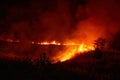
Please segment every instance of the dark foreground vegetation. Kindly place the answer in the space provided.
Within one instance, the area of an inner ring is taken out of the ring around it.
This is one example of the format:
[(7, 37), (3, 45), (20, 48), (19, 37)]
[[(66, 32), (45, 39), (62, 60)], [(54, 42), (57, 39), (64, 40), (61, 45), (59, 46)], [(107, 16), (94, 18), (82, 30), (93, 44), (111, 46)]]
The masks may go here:
[(97, 52), (88, 52), (85, 54), (79, 55), (72, 59), (65, 62), (60, 62), (53, 64), (42, 62), (38, 60), (39, 61), (34, 62), (34, 64), (28, 59), (26, 59), (23, 61), (18, 60), (14, 60), (0, 59), (0, 74), (1, 78), (0, 80), (120, 80), (120, 53), (118, 52), (101, 52), (103, 53), (101, 57), (98, 57), (94, 54)]

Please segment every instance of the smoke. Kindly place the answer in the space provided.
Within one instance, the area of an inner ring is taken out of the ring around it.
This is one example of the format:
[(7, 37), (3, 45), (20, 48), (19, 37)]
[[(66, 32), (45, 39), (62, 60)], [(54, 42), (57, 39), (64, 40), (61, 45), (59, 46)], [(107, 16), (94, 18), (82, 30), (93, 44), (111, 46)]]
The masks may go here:
[[(85, 4), (86, 10), (86, 11), (88, 18), (87, 18), (83, 20), (78, 21), (77, 25), (76, 23), (77, 28), (75, 32), (73, 34), (73, 39), (74, 37), (76, 41), (77, 40), (85, 42), (90, 43), (99, 37), (102, 37), (107, 39), (107, 41), (113, 40), (112, 39), (118, 31), (119, 33), (120, 28), (118, 27), (120, 26), (119, 22), (120, 17), (119, 12), (120, 14), (119, 7), (120, 7), (119, 4), (120, 2), (117, 0), (88, 0), (86, 6)], [(76, 14), (80, 14), (79, 12)], [(82, 10), (81, 7), (80, 10)]]
[[(26, 1), (13, 1), (15, 0), (11, 1), (2, 2), (3, 4), (1, 7), (1, 16), (5, 16), (1, 18), (1, 34), (0, 34), (2, 37), (6, 37), (16, 39), (25, 40), (44, 41), (50, 41), (55, 40), (61, 42), (65, 41), (64, 40), (69, 38), (76, 29), (76, 23), (80, 20), (84, 19), (84, 12), (85, 14), (84, 6), (86, 3), (86, 1), (82, 0), (61, 0), (51, 0), (53, 1), (45, 0), (37, 1), (39, 0), (32, 1), (34, 0)], [(77, 15), (76, 12), (79, 12)], [(79, 5), (80, 7), (80, 8), (78, 7)], [(82, 12), (81, 10), (82, 8)], [(5, 30), (4, 28), (5, 26)]]
[[(111, 40), (115, 34), (119, 32), (120, 28), (119, 29), (120, 23), (120, 13), (119, 9), (120, 7), (119, 5), (120, 1), (118, 0), (25, 0), (27, 1), (20, 0), (14, 1), (16, 0), (13, 0), (9, 1), (1, 1), (0, 10), (1, 11), (0, 16), (0, 38), (5, 38), (18, 39), (24, 42), (31, 41), (41, 41), (39, 42), (46, 41), (51, 41), (55, 40), (59, 42), (71, 41), (79, 43), (83, 42), (87, 44), (91, 43), (96, 39), (100, 37), (106, 38), (107, 40)], [(23, 48), (32, 46), (27, 44), (26, 44)], [(27, 50), (29, 49), (24, 49)]]
[(11, 38), (15, 38), (23, 40), (24, 39), (29, 40), (46, 41), (44, 40), (53, 41), (51, 40), (63, 41), (66, 39), (80, 39), (80, 41), (83, 39), (92, 41), (92, 40), (97, 38), (98, 37), (105, 37), (109, 38), (117, 32), (119, 31), (119, 23), (120, 19), (119, 12), (120, 14), (119, 7), (119, 1), (117, 0), (91, 0), (51, 0), (53, 1), (46, 0), (36, 1), (38, 0), (32, 1), (34, 0), (28, 1), (24, 1), (26, 2), (20, 1), (15, 1), (13, 0), (12, 2), (8, 1), (7, 2), (3, 2), (3, 5), (1, 5), (1, 28), (0, 35), (3, 36), (3, 35)]

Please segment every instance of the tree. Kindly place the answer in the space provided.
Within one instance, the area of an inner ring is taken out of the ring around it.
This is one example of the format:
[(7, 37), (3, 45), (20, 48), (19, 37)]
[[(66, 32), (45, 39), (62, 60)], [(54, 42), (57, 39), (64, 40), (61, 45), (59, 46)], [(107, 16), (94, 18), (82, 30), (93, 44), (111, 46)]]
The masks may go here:
[(98, 39), (94, 41), (95, 52), (94, 55), (95, 58), (99, 59), (103, 56), (103, 52), (102, 51), (105, 45), (106, 41), (104, 38), (98, 38)]
[(98, 38), (98, 39), (94, 41), (95, 50), (96, 49), (102, 50), (104, 48), (106, 41), (106, 39), (102, 38)]

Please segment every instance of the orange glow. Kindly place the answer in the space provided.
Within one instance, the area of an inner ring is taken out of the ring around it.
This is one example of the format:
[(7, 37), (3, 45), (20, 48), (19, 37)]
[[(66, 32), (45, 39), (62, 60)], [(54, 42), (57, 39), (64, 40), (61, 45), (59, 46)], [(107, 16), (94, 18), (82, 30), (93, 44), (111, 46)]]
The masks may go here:
[[(31, 41), (31, 44), (44, 45), (52, 45), (61, 46), (62, 45), (66, 47), (66, 49), (59, 52), (58, 53), (56, 56), (52, 57), (52, 59), (50, 59), (54, 62), (53, 63), (60, 61), (61, 62), (68, 60), (72, 58), (76, 55), (79, 54), (83, 54), (85, 52), (90, 51), (95, 49), (93, 45), (89, 44), (90, 45), (83, 43), (80, 44), (72, 42), (60, 43), (55, 41), (47, 42), (48, 41), (42, 42), (37, 42)], [(20, 42), (20, 40), (16, 40), (8, 39), (4, 41), (11, 42)]]
[(83, 43), (79, 44), (73, 43), (75, 42), (72, 42), (68, 43), (70, 42), (65, 43), (61, 44), (63, 43), (58, 43), (55, 41), (51, 41), (53, 42), (43, 42), (39, 44), (42, 45), (63, 45), (67, 47), (67, 49), (63, 51), (59, 52), (61, 53), (57, 52), (60, 54), (58, 55), (53, 58), (53, 62), (58, 62), (58, 61), (62, 62), (68, 60), (73, 57), (77, 54), (83, 53), (89, 51), (94, 50), (94, 47), (91, 45), (87, 45)]
[(13, 42), (13, 40), (11, 39), (6, 39), (7, 42)]
[(51, 41), (53, 42), (44, 42), (38, 43), (41, 45), (61, 45), (61, 43), (57, 43), (56, 41)]
[(86, 45), (83, 43), (79, 46), (78, 51), (79, 52), (85, 52), (90, 50), (94, 50), (94, 47), (91, 45)]
[(47, 42), (43, 42), (39, 44), (43, 45), (49, 45), (49, 43)]
[[(94, 50), (94, 47), (91, 45), (86, 45), (83, 43), (81, 44), (65, 44), (63, 45), (67, 45), (68, 49), (59, 53), (60, 54), (55, 57), (54, 58), (54, 63), (59, 61), (62, 62), (63, 62), (72, 58), (76, 55), (79, 54), (83, 54), (85, 52), (89, 51)], [(68, 45), (69, 45), (69, 46), (68, 47)]]

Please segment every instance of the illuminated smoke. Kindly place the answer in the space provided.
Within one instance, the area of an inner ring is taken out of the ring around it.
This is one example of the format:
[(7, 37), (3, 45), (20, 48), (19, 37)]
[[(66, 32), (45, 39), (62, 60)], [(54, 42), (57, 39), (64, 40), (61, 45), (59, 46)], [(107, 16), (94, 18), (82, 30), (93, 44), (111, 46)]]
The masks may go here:
[[(9, 38), (15, 40), (19, 40), (23, 42), (21, 45), (20, 49), (27, 52), (27, 50), (31, 49), (32, 45), (29, 45), (29, 42), (33, 41), (38, 42), (43, 42), (45, 41), (50, 42), (55, 40), (56, 41), (62, 43), (70, 42), (79, 43), (92, 44), (94, 40), (100, 37), (106, 38), (107, 40), (111, 40), (114, 35), (120, 30), (119, 25), (120, 27), (120, 17), (119, 4), (119, 0), (51, 0), (53, 1), (47, 0), (42, 0), (38, 1), (36, 0), (24, 1), (20, 0), (22, 1), (17, 0), (19, 1), (15, 1), (11, 2), (10, 1), (4, 2), (3, 1), (1, 5), (1, 9), (0, 22), (0, 39), (7, 39)], [(32, 53), (36, 54), (40, 54), (39, 52), (40, 50), (35, 47), (35, 48)], [(24, 42), (28, 42), (25, 45)]]

